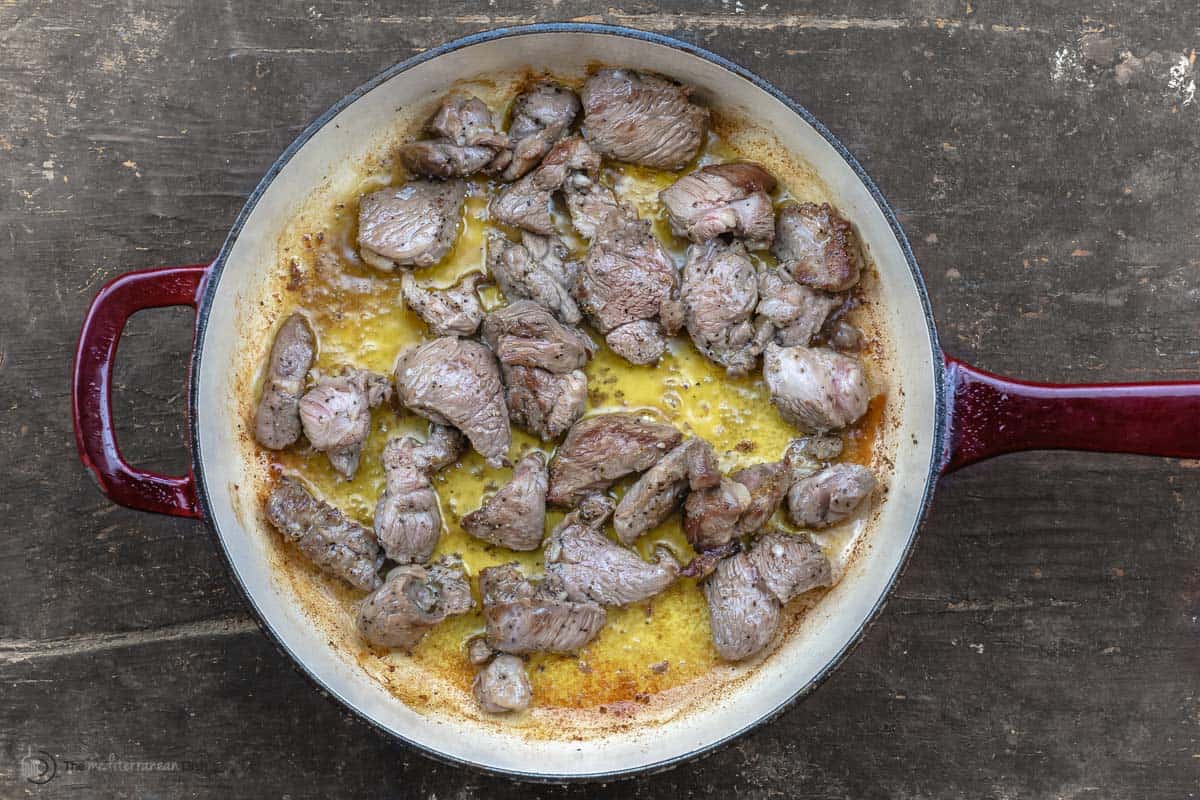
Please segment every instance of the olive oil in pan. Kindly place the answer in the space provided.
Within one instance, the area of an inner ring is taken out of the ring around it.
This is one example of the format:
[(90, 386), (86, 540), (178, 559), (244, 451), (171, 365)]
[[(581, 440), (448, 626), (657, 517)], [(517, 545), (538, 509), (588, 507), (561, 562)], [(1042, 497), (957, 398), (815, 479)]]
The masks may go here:
[[(641, 700), (706, 675), (719, 661), (711, 643), (705, 599), (693, 580), (682, 580), (648, 602), (608, 611), (608, 623), (597, 639), (575, 656), (538, 654), (527, 664), (536, 707), (574, 709)], [(632, 366), (603, 346), (586, 368), (589, 380), (588, 414), (619, 410), (654, 409), (687, 434), (702, 437), (713, 445), (726, 472), (779, 457), (797, 432), (782, 420), (771, 404), (761, 374), (734, 380), (705, 358), (681, 335), (657, 366)], [(313, 322), (319, 340), (318, 370), (350, 364), (388, 373), (402, 349), (429, 337), (421, 320), (402, 303), (399, 276), (378, 273), (360, 263), (354, 245), (358, 195), (387, 185), (387, 177), (367, 179), (355, 196), (337, 206), (323, 231), (308, 237), (308, 245), (338, 254), (345, 273), (367, 283), (368, 291), (350, 291), (322, 279), (318, 270), (309, 269), (292, 294)], [(344, 480), (332, 470), (325, 455), (301, 449), (270, 454), (282, 471), (300, 476), (319, 495), (368, 527), (385, 479), (379, 457), (388, 438), (410, 432), (423, 439), (429, 423), (411, 414), (383, 407), (373, 412), (372, 430), (353, 481)], [(516, 553), (478, 541), (464, 532), (459, 521), (509, 478), (510, 470), (489, 468), (475, 452), (432, 478), (440, 499), (445, 530), (436, 553), (460, 553), (471, 576), (488, 566), (517, 561), (527, 573), (541, 573), (541, 552)], [(404, 658), (466, 692), (477, 670), (466, 660), (464, 642), (484, 629), (479, 607), (432, 629), (410, 655), (365, 648), (359, 657), (372, 675), (387, 675), (387, 664)], [(421, 284), (447, 288), (468, 272), (485, 270), (483, 258), (489, 183), (473, 180), (456, 244), (440, 265), (414, 272)], [(656, 195), (683, 174), (629, 166), (607, 166), (604, 178), (646, 218), (680, 265), (687, 243), (671, 235)], [(885, 400), (877, 397), (865, 422), (847, 437), (847, 459), (870, 465)], [(641, 538), (636, 546), (643, 558), (652, 558), (655, 545), (664, 544), (683, 562), (692, 557), (677, 515)], [(712, 135), (696, 165), (738, 158), (736, 151)], [(533, 448), (552, 454), (554, 448), (514, 428), (513, 460)], [(819, 538), (829, 555), (845, 550), (848, 536), (830, 532)], [(357, 595), (344, 587), (328, 587), (337, 601), (349, 608)], [(502, 304), (504, 299), (493, 289), (482, 292), (486, 308)], [(587, 244), (568, 235), (567, 242), (581, 258)], [(337, 583), (309, 569), (302, 579)], [(563, 512), (551, 509), (547, 525), (557, 524)], [(569, 231), (569, 223), (559, 210), (559, 229)], [(615, 487), (619, 495), (634, 481), (631, 477)], [(772, 264), (770, 255), (756, 253), (754, 257)], [(403, 698), (413, 694), (390, 687)]]

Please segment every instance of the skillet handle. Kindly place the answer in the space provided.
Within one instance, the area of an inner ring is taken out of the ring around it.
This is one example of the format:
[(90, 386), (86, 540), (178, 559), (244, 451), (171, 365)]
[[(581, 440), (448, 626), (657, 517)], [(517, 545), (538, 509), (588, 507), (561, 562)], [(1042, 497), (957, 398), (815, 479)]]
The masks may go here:
[(111, 388), (113, 367), (118, 343), (128, 318), (143, 309), (185, 305), (196, 307), (202, 294), (209, 268), (208, 264), (150, 269), (125, 273), (108, 282), (94, 298), (84, 319), (75, 355), (72, 380), (72, 410), (75, 434), (80, 460), (93, 474), (102, 492), (115, 502), (131, 508), (182, 517), (201, 518), (193, 472), (180, 476), (167, 476), (135, 469), (124, 460), (117, 444), (112, 418)]
[(950, 422), (942, 468), (943, 475), (971, 463), (1005, 453), (1039, 449), (1057, 449), (1139, 454), (1200, 459), (1200, 382), (1127, 383), (1064, 385), (1032, 383), (992, 375), (946, 355), (946, 388), (950, 412)]

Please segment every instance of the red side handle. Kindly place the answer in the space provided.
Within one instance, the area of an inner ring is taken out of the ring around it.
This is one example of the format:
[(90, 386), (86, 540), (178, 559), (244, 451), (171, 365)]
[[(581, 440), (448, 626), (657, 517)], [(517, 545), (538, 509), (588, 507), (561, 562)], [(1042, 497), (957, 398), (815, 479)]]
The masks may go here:
[(116, 503), (135, 509), (191, 518), (201, 518), (193, 472), (183, 476), (166, 476), (136, 469), (127, 463), (120, 453), (113, 426), (111, 393), (113, 367), (118, 343), (128, 318), (136, 312), (145, 309), (174, 306), (197, 306), (209, 269), (208, 264), (151, 269), (126, 273), (108, 282), (94, 298), (84, 319), (74, 361), (72, 391), (72, 410), (77, 445), (81, 462), (91, 470), (101, 490)]
[(1000, 454), (1034, 449), (1058, 449), (1140, 454), (1184, 458), (1200, 458), (1200, 382), (1128, 383), (1065, 385), (1033, 383), (996, 376), (946, 356), (946, 375), (950, 414), (950, 426), (942, 473)]

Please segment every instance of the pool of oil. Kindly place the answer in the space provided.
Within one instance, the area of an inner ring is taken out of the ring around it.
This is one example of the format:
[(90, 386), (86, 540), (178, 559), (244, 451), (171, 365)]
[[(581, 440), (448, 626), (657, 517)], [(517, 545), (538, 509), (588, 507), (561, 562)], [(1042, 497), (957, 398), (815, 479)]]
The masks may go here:
[[(648, 602), (609, 611), (609, 622), (598, 638), (574, 656), (535, 654), (528, 665), (536, 707), (592, 710), (614, 702), (638, 701), (705, 676), (719, 663), (708, 632), (708, 616), (703, 596), (693, 581), (682, 580)], [(291, 275), (280, 318), (295, 307), (306, 311), (319, 340), (318, 369), (346, 364), (389, 373), (402, 349), (429, 337), (422, 322), (401, 301), (399, 276), (379, 273), (362, 264), (354, 248), (357, 196), (403, 179), (384, 170), (363, 180), (355, 193), (334, 205), (321, 225), (304, 232), (288, 263)], [(700, 355), (685, 337), (677, 337), (658, 366), (631, 366), (603, 346), (589, 365), (589, 414), (615, 410), (654, 409), (687, 434), (703, 437), (714, 446), (726, 471), (778, 458), (796, 432), (775, 412), (760, 374), (734, 380)], [(423, 437), (428, 422), (394, 407), (373, 412), (372, 430), (354, 480), (344, 480), (332, 470), (325, 455), (302, 448), (267, 455), (275, 470), (298, 476), (319, 495), (368, 527), (385, 478), (378, 458), (387, 439), (410, 431)], [(471, 576), (487, 566), (516, 561), (530, 574), (541, 571), (541, 552), (515, 553), (477, 540), (464, 533), (459, 521), (509, 478), (510, 470), (489, 468), (475, 452), (435, 477), (445, 528), (436, 553), (460, 553)], [(464, 641), (484, 629), (479, 609), (434, 628), (409, 655), (363, 647), (357, 657), (370, 674), (387, 676), (400, 658), (465, 692), (476, 672), (465, 657)], [(483, 242), (489, 223), (487, 204), (492, 187), (486, 180), (472, 181), (455, 247), (440, 264), (414, 273), (422, 284), (445, 288), (470, 271), (484, 271)], [(681, 265), (686, 243), (672, 235), (655, 196), (682, 174), (628, 166), (606, 166), (604, 178), (645, 219), (653, 220), (655, 232)], [(346, 612), (335, 616), (346, 627), (357, 594), (302, 563), (290, 552), (282, 560), (296, 581), (321, 583), (321, 597)], [(848, 434), (846, 458), (869, 464), (886, 399), (879, 396), (862, 426)], [(645, 558), (661, 543), (683, 561), (692, 556), (676, 515), (639, 540), (637, 548)], [(740, 158), (736, 148), (712, 134), (696, 164)], [(533, 448), (553, 453), (553, 446), (514, 429), (512, 460)], [(316, 267), (321, 257), (358, 281), (350, 288)], [(814, 194), (812, 186), (785, 185), (778, 191), (781, 203), (798, 187), (806, 199)], [(401, 699), (412, 700), (412, 689), (382, 679)], [(820, 541), (832, 553), (846, 547), (835, 534)], [(504, 302), (493, 288), (482, 293), (487, 307)], [(568, 244), (582, 257), (585, 243), (568, 235)], [(561, 519), (561, 512), (550, 512), (548, 526)], [(570, 230), (559, 210), (560, 231)], [(614, 489), (618, 496), (631, 481), (625, 481)]]

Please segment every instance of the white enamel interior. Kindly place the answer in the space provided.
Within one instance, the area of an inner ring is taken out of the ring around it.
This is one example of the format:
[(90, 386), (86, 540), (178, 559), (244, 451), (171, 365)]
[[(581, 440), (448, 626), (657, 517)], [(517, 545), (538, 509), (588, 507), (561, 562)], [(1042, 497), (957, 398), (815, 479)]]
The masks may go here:
[[(330, 693), (389, 732), (449, 757), (497, 770), (561, 778), (637, 770), (701, 750), (749, 727), (810, 685), (855, 638), (887, 591), (913, 537), (933, 471), (937, 398), (935, 353), (919, 291), (901, 247), (881, 209), (851, 167), (816, 130), (769, 93), (713, 62), (660, 43), (605, 33), (553, 31), (483, 41), (443, 54), (395, 75), (351, 103), (313, 135), (282, 168), (249, 215), (227, 254), (199, 345), (196, 428), (197, 453), (215, 527), (244, 588), (278, 639)], [(456, 80), (527, 67), (550, 71), (578, 71), (595, 62), (630, 65), (667, 74), (700, 88), (704, 102), (750, 115), (819, 172), (844, 215), (853, 220), (876, 265), (886, 303), (886, 325), (895, 344), (892, 392), (902, 388), (903, 402), (895, 404), (899, 427), (894, 478), (875, 533), (843, 579), (807, 617), (801, 629), (749, 679), (701, 711), (649, 729), (584, 742), (530, 741), (506, 735), (503, 727), (480, 728), (411, 711), (332, 649), (273, 577), (262, 538), (244, 527), (236, 510), (247, 504), (248, 467), (240, 454), (235, 398), (239, 390), (230, 365), (237, 363), (239, 314), (251, 314), (267, 270), (275, 267), (274, 244), (300, 199), (308, 195), (339, 163), (362, 155), (364, 132), (386, 129), (398, 110), (427, 99)]]

